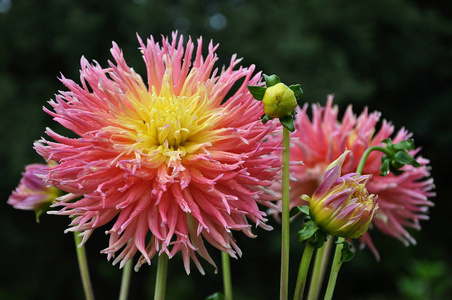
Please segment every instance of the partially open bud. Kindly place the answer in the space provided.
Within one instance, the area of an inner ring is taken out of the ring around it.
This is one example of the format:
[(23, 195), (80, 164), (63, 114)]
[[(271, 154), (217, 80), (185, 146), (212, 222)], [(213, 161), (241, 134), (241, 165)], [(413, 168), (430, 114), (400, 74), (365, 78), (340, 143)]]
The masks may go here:
[(350, 173), (341, 177), (341, 168), (346, 156), (349, 151), (346, 151), (341, 157), (330, 165), (325, 173), (323, 181), (311, 197), (303, 194), (302, 198), (310, 203), (309, 208), (309, 214), (311, 218), (319, 228), (327, 234), (347, 238), (358, 238), (364, 234), (368, 229), (374, 215), (378, 208), (378, 204), (375, 203), (376, 197), (368, 193), (366, 186), (371, 176), (369, 175), (361, 175), (357, 173)]
[(38, 220), (39, 215), (46, 211), (55, 200), (61, 194), (60, 190), (54, 187), (47, 187), (42, 178), (42, 177), (46, 175), (53, 162), (48, 165), (42, 164), (33, 164), (27, 165), (20, 181), (19, 185), (9, 198), (7, 203), (13, 206), (14, 208), (24, 210), (31, 210), (35, 211)]
[(279, 83), (267, 88), (264, 95), (263, 99), (264, 107), (264, 113), (273, 118), (279, 118), (291, 115), (297, 105), (296, 97), (295, 96), (294, 91), (289, 88), (289, 87), (282, 83)]

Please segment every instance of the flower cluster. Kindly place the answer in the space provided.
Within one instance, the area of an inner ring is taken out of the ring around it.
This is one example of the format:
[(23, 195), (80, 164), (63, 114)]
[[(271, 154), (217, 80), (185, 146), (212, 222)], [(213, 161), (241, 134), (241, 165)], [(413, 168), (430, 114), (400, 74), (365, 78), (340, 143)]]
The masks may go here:
[[(380, 112), (368, 113), (367, 108), (358, 116), (354, 115), (351, 106), (348, 107), (342, 119), (338, 119), (338, 107), (333, 105), (333, 96), (329, 95), (325, 108), (319, 105), (312, 105), (312, 117), (308, 117), (307, 104), (299, 109), (295, 125), (296, 131), (293, 136), (294, 146), (291, 150), (291, 159), (294, 163), (291, 167), (291, 173), (294, 179), (291, 185), (291, 206), (299, 206), (306, 202), (299, 197), (304, 194), (312, 194), (322, 181), (327, 166), (337, 157), (347, 149), (351, 151), (342, 168), (343, 173), (354, 173), (364, 152), (370, 146), (383, 145), (382, 141), (391, 137), (394, 132), (394, 127), (388, 122), (384, 120), (377, 132), (376, 127), (380, 117)], [(397, 176), (390, 174), (385, 177), (379, 176), (383, 153), (375, 151), (369, 155), (362, 173), (373, 175), (366, 186), (369, 193), (377, 195), (379, 208), (373, 220), (373, 224), (384, 233), (400, 240), (407, 245), (416, 242), (404, 227), (420, 229), (419, 221), (428, 219), (427, 212), (429, 207), (434, 204), (427, 199), (434, 196), (434, 184), (429, 171), (428, 160), (419, 156), (415, 159), (421, 166), (417, 168), (410, 165), (405, 166), (401, 175)], [(396, 143), (411, 138), (411, 133), (404, 129), (400, 129), (392, 140)], [(373, 245), (368, 233), (360, 239), (371, 248), (378, 257), (378, 253)], [(412, 155), (416, 155), (420, 149), (408, 151)]]
[[(234, 68), (241, 61), (234, 55), (229, 64), (220, 71), (214, 68), (216, 47), (210, 42), (207, 56), (202, 56), (202, 39), (198, 40), (197, 46), (189, 39), (184, 49), (183, 38), (173, 34), (172, 41), (164, 37), (160, 45), (151, 37), (146, 42), (139, 40), (147, 72), (146, 82), (127, 64), (119, 47), (114, 42), (111, 52), (115, 62), (110, 62), (107, 68), (81, 60), (81, 85), (62, 76), (61, 81), (69, 89), (60, 93), (50, 104), (54, 110), (45, 109), (55, 120), (76, 134), (76, 138), (65, 137), (47, 128), (46, 132), (54, 141), (42, 139), (34, 145), (37, 152), (48, 160), (54, 160), (59, 163), (48, 171), (45, 182), (66, 192), (55, 205), (63, 207), (57, 214), (72, 216), (73, 220), (68, 231), (81, 231), (85, 242), (94, 229), (113, 221), (113, 225), (107, 232), (110, 236), (109, 247), (101, 251), (111, 258), (120, 252), (113, 263), (121, 262), (121, 267), (138, 252), (142, 253), (137, 267), (151, 259), (157, 253), (166, 253), (171, 257), (181, 251), (187, 273), (190, 269), (190, 258), (203, 273), (196, 253), (214, 265), (204, 245), (203, 240), (234, 257), (241, 254), (230, 231), (241, 231), (253, 238), (249, 221), (270, 230), (259, 204), (272, 207), (274, 198), (263, 192), (278, 175), (281, 163), (279, 157), (272, 153), (280, 147), (280, 138), (264, 138), (279, 130), (276, 123), (262, 124), (259, 119), (263, 109), (262, 102), (255, 101), (247, 90), (247, 85), (260, 85), (261, 73), (253, 74), (255, 66)], [(235, 91), (230, 90), (239, 80), (243, 84)]]

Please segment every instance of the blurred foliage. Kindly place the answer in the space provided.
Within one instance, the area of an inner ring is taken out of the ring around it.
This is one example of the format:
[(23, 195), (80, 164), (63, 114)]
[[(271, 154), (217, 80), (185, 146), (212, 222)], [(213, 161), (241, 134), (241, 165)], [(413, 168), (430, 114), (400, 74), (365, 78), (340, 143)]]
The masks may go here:
[[(237, 53), (245, 65), (253, 64), (268, 74), (277, 74), (286, 82), (300, 82), (304, 92), (303, 101), (325, 103), (327, 93), (334, 93), (342, 112), (348, 102), (353, 104), (357, 113), (366, 105), (372, 110), (378, 110), (398, 128), (405, 126), (414, 133), (416, 144), (423, 147), (421, 154), (431, 160), (438, 196), (429, 221), (423, 223), (423, 231), (413, 233), (421, 246), (406, 248), (397, 241), (376, 232), (371, 233), (383, 260), (378, 264), (367, 249), (358, 253), (355, 259), (340, 272), (337, 299), (349, 298), (353, 294), (362, 299), (383, 293), (385, 299), (421, 295), (412, 290), (425, 284), (438, 294), (451, 290), (440, 286), (435, 277), (450, 278), (450, 270), (425, 265), (405, 276), (403, 266), (414, 261), (443, 261), (451, 260), (451, 231), (439, 231), (438, 228), (448, 228), (450, 204), (445, 201), (451, 188), (446, 175), (451, 165), (452, 136), (451, 132), (452, 92), (452, 14), (447, 1), (370, 0), (356, 1), (309, 0), (305, 1), (198, 0), (170, 1), (132, 0), (126, 1), (50, 0), (46, 1), (0, 0), (0, 132), (2, 143), (0, 150), (1, 175), (0, 190), (4, 203), (1, 211), (1, 230), (4, 243), (1, 262), (0, 299), (81, 299), (81, 285), (78, 275), (72, 236), (62, 234), (70, 220), (53, 216), (43, 216), (40, 225), (35, 224), (33, 213), (17, 211), (6, 205), (6, 200), (17, 184), (25, 164), (42, 161), (32, 148), (33, 141), (41, 137), (46, 126), (61, 131), (41, 109), (64, 86), (56, 79), (62, 74), (77, 81), (80, 57), (84, 56), (106, 67), (112, 40), (117, 42), (124, 52), (129, 65), (143, 75), (144, 69), (136, 37), (170, 35), (173, 30), (195, 39), (199, 36), (219, 44), (219, 66), (228, 62), (232, 54)], [(279, 234), (257, 230), (258, 238), (253, 240), (236, 234), (237, 241), (244, 251), (244, 257), (232, 263), (235, 299), (276, 299), (278, 294), (279, 272)], [(168, 299), (202, 299), (222, 289), (220, 275), (213, 275), (213, 269), (205, 265), (208, 275), (202, 277), (195, 269), (189, 277), (184, 274), (179, 256), (169, 262)], [(98, 252), (108, 244), (101, 230), (94, 233), (87, 245), (95, 291), (101, 299), (115, 298), (119, 289), (120, 272)], [(145, 266), (133, 276), (131, 295), (137, 299), (150, 298), (153, 293), (155, 266)], [(294, 225), (291, 278), (295, 277), (301, 253)], [(280, 225), (270, 220), (275, 229)], [(433, 277), (427, 277), (432, 267)]]
[(413, 261), (409, 268), (409, 274), (403, 276), (398, 280), (397, 284), (402, 295), (404, 295), (405, 299), (416, 300), (421, 300), (426, 299), (435, 300), (446, 299), (452, 295), (452, 274), (448, 273), (450, 266), (446, 261)]

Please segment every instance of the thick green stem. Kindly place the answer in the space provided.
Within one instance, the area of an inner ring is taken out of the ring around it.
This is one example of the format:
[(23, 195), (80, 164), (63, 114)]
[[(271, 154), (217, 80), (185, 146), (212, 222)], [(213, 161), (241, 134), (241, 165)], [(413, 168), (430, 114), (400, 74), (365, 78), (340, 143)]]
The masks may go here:
[(80, 273), (84, 291), (85, 297), (86, 300), (93, 300), (94, 296), (90, 280), (89, 272), (86, 254), (84, 246), (79, 247), (78, 245), (82, 242), (82, 237), (79, 236), (80, 232), (74, 232), (74, 236), (77, 255)]
[(166, 284), (167, 271), (168, 257), (166, 253), (161, 253), (158, 258), (157, 275), (156, 281), (155, 288), (154, 300), (164, 300), (165, 298)]
[(308, 296), (308, 300), (314, 300), (318, 299), (322, 285), (326, 269), (330, 255), (334, 238), (332, 236), (328, 236), (327, 242), (324, 245), (324, 246), (317, 250), (315, 260), (313, 271), (310, 284)]
[(126, 264), (123, 269), (123, 273), (122, 276), (120, 293), (119, 300), (126, 300), (128, 296), (128, 293), (129, 289), (133, 263), (133, 259), (130, 259)]
[(341, 253), (343, 246), (342, 242), (343, 243), (345, 239), (341, 237), (338, 238), (338, 243), (336, 247), (335, 253), (331, 269), (331, 271), (328, 284), (327, 289), (324, 300), (331, 300), (333, 295), (337, 278), (340, 268), (342, 264), (341, 257)]
[(290, 231), (290, 216), (289, 193), (289, 174), (290, 152), (290, 136), (289, 132), (287, 128), (283, 127), (283, 142), (284, 148), (283, 152), (282, 187), (282, 234), (281, 257), (281, 270), (280, 293), (280, 300), (287, 300), (288, 298), (289, 257), (289, 245), (290, 239), (289, 235)]
[(294, 296), (294, 300), (302, 300), (303, 296), (303, 294), (306, 282), (307, 275), (312, 257), (314, 250), (315, 250), (313, 246), (308, 241), (306, 244), (300, 264), (298, 275), (297, 279), (295, 292)]
[(222, 266), (223, 272), (222, 270), (223, 278), (224, 292), (225, 300), (232, 300), (232, 285), (231, 280), (230, 261), (230, 257), (228, 253), (224, 252), (222, 252)]

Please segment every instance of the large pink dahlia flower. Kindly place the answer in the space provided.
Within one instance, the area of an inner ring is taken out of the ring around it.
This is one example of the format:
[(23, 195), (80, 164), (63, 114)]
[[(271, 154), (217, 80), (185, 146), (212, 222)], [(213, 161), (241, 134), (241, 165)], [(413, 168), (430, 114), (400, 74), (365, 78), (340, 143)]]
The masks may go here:
[[(81, 85), (63, 77), (61, 81), (69, 90), (58, 94), (54, 101), (50, 101), (53, 111), (44, 108), (55, 120), (76, 134), (76, 138), (64, 137), (47, 128), (46, 132), (55, 142), (42, 139), (35, 144), (36, 151), (45, 158), (60, 163), (49, 171), (46, 182), (68, 193), (60, 198), (56, 205), (64, 207), (57, 214), (72, 216), (73, 220), (68, 231), (83, 231), (84, 243), (93, 230), (113, 220), (113, 226), (107, 232), (110, 236), (109, 247), (103, 250), (109, 259), (122, 249), (113, 263), (121, 262), (121, 267), (138, 251), (142, 254), (136, 268), (147, 262), (157, 253), (166, 253), (170, 257), (181, 251), (186, 271), (190, 272), (190, 257), (200, 271), (204, 273), (195, 252), (215, 266), (205, 247), (203, 240), (234, 257), (242, 254), (231, 234), (232, 230), (241, 231), (253, 238), (249, 221), (270, 230), (265, 223), (265, 213), (259, 209), (258, 204), (272, 206), (272, 198), (264, 193), (263, 189), (272, 183), (280, 165), (280, 159), (270, 153), (279, 148), (280, 140), (265, 138), (276, 130), (276, 124), (263, 125), (259, 119), (263, 111), (262, 103), (253, 99), (245, 86), (260, 84), (260, 73), (253, 76), (254, 67), (233, 69), (241, 61), (233, 56), (228, 66), (219, 71), (214, 68), (216, 47), (210, 42), (206, 58), (202, 54), (202, 38), (198, 40), (196, 52), (194, 43), (189, 39), (184, 50), (183, 38), (173, 34), (172, 41), (163, 37), (161, 46), (151, 36), (146, 43), (139, 39), (147, 71), (147, 84), (127, 64), (119, 47), (114, 42), (111, 52), (116, 63), (109, 62), (109, 67), (104, 69), (97, 64), (90, 64), (85, 58), (81, 59)], [(230, 90), (238, 81), (242, 82), (234, 93)]]
[[(291, 160), (295, 162), (301, 161), (305, 164), (294, 164), (291, 168), (291, 173), (295, 180), (291, 184), (291, 206), (306, 204), (299, 196), (306, 194), (311, 195), (320, 183), (326, 167), (347, 149), (351, 151), (342, 168), (342, 174), (356, 172), (358, 164), (365, 150), (371, 146), (378, 145), (384, 145), (381, 141), (391, 137), (394, 131), (394, 127), (384, 119), (377, 132), (376, 127), (380, 119), (380, 112), (368, 113), (367, 108), (358, 116), (354, 115), (351, 106), (348, 107), (341, 121), (338, 120), (338, 107), (333, 105), (333, 95), (329, 95), (325, 108), (319, 105), (312, 105), (312, 118), (307, 115), (308, 104), (298, 111), (295, 124), (296, 130), (292, 140), (295, 145), (291, 150)], [(434, 185), (427, 165), (429, 161), (419, 156), (415, 159), (423, 166), (416, 168), (408, 165), (403, 168), (405, 172), (399, 176), (394, 176), (392, 173), (385, 177), (379, 176), (380, 170), (382, 153), (373, 151), (370, 155), (363, 170), (363, 174), (373, 174), (367, 187), (370, 194), (378, 195), (377, 201), (379, 208), (373, 220), (373, 225), (384, 233), (400, 240), (406, 245), (415, 244), (415, 240), (404, 227), (420, 229), (419, 221), (428, 219), (427, 212), (429, 207), (434, 205), (427, 198), (436, 195), (432, 191)], [(410, 138), (412, 134), (401, 128), (393, 138), (394, 143)], [(366, 244), (379, 256), (367, 232), (361, 239)], [(415, 155), (420, 150), (416, 150), (409, 153)]]

